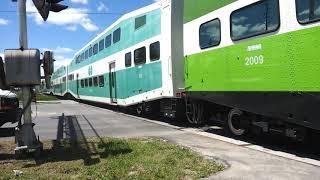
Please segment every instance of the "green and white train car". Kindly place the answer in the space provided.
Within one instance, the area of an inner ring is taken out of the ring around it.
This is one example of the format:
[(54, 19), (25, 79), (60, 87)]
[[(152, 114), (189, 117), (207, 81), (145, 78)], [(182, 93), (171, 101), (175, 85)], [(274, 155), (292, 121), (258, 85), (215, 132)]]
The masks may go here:
[[(228, 0), (214, 1), (210, 0), (196, 1), (189, 0), (188, 7), (184, 10), (189, 12), (184, 27), (185, 80), (185, 86), (189, 98), (203, 101), (191, 102), (189, 119), (194, 122), (201, 121), (205, 107), (204, 102), (212, 102), (208, 108), (217, 114), (225, 113), (228, 121), (229, 128), (235, 135), (241, 135), (251, 126), (258, 126), (261, 130), (280, 132), (292, 137), (303, 137), (306, 127), (320, 131), (320, 116), (318, 112), (320, 105), (320, 58), (319, 54), (320, 46), (320, 0)], [(270, 118), (263, 119), (260, 115)]]
[(66, 85), (67, 83), (66, 79), (67, 73), (67, 67), (65, 66), (61, 66), (63, 67), (58, 68), (53, 74), (51, 78), (51, 85), (50, 94), (59, 96), (63, 96), (67, 93), (67, 89)]
[[(166, 98), (172, 98), (183, 89), (183, 51), (182, 46), (183, 36), (182, 32), (183, 24), (183, 7), (179, 1), (164, 0), (124, 15), (104, 31), (86, 45), (76, 54), (74, 59), (67, 67), (67, 82), (66, 86), (67, 92), (63, 91), (62, 94), (55, 92), (58, 95), (71, 95), (77, 99), (85, 100), (121, 106), (130, 106)], [(53, 82), (60, 81), (54, 79)]]

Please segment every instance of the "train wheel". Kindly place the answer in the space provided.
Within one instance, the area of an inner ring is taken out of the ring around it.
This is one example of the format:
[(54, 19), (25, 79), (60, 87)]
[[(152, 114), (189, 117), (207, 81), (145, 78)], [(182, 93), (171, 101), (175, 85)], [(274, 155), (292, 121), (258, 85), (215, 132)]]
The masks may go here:
[(138, 104), (140, 105), (137, 105), (136, 110), (136, 112), (138, 116), (142, 116), (144, 111), (143, 105), (142, 104)]
[(241, 136), (245, 134), (246, 133), (246, 129), (242, 128), (241, 125), (241, 120), (243, 117), (243, 112), (241, 110), (237, 109), (233, 109), (229, 112), (228, 119), (228, 128), (231, 133), (236, 136)]
[(190, 101), (186, 102), (186, 115), (187, 119), (191, 124), (195, 124), (198, 125), (203, 123), (204, 119), (205, 107), (203, 103), (198, 101)]

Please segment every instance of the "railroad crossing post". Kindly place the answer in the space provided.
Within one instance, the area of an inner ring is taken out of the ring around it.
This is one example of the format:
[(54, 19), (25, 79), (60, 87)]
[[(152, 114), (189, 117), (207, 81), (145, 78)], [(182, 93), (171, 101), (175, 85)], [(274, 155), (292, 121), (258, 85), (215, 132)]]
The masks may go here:
[[(23, 123), (19, 130), (18, 129), (17, 137), (15, 138), (20, 139), (15, 150), (16, 152), (25, 151), (34, 151), (41, 150), (42, 148), (42, 144), (36, 137), (33, 127), (32, 119), (31, 114), (31, 107), (32, 97), (31, 90), (32, 86), (28, 86), (24, 86), (22, 87), (23, 105)], [(19, 31), (19, 40), (20, 48), (21, 50), (28, 49), (27, 27), (26, 6), (26, 0), (18, 0), (18, 9)]]

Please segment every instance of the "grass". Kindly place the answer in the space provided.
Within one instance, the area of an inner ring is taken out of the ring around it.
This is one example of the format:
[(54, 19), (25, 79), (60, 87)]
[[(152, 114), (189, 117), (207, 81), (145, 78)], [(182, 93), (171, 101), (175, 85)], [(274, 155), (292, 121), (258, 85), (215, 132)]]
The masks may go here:
[(55, 96), (51, 96), (43, 94), (37, 94), (36, 96), (36, 100), (39, 101), (53, 101), (58, 100)]
[[(66, 140), (59, 142), (44, 142), (45, 149), (43, 153), (43, 157), (37, 160), (30, 159), (18, 160), (13, 159), (12, 151), (14, 144), (10, 142), (0, 142), (0, 179), (100, 179), (197, 179), (209, 176), (223, 170), (223, 166), (210, 161), (190, 150), (158, 139), (152, 139), (148, 138), (140, 139), (121, 139), (105, 138), (101, 139), (96, 138), (80, 141), (70, 141)], [(23, 171), (22, 176), (18, 178), (14, 176), (13, 170), (19, 170)]]

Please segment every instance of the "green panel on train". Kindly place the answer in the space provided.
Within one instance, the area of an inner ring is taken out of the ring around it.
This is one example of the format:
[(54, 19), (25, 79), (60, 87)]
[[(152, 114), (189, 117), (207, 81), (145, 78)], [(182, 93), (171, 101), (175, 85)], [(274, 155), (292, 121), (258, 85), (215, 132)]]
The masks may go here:
[[(116, 72), (116, 81), (117, 99), (124, 99), (146, 92), (162, 87), (162, 80), (161, 63), (162, 62), (158, 61), (153, 63), (147, 64), (136, 68), (136, 67), (129, 68), (125, 70), (121, 70)], [(109, 79), (109, 73), (104, 74), (104, 87), (89, 87), (79, 88), (79, 93), (80, 95), (96, 97), (105, 97), (110, 98)], [(69, 89), (72, 93), (77, 94), (76, 90), (77, 86), (76, 81), (69, 81)]]
[[(320, 62), (316, 53), (319, 49), (320, 40), (313, 37), (320, 37), (320, 27), (316, 27), (305, 30), (301, 30), (284, 34), (266, 37), (250, 41), (227, 47), (191, 55), (186, 58), (186, 86), (188, 91), (223, 91), (227, 92), (236, 91), (320, 91), (320, 85), (319, 76), (315, 76), (314, 72), (320, 72)], [(261, 44), (261, 49), (256, 51), (247, 51), (248, 46)], [(250, 63), (248, 57), (256, 57), (257, 63)], [(263, 63), (258, 62), (262, 59)]]
[(225, 6), (238, 0), (184, 0), (184, 22), (186, 23), (191, 21), (206, 14)]

